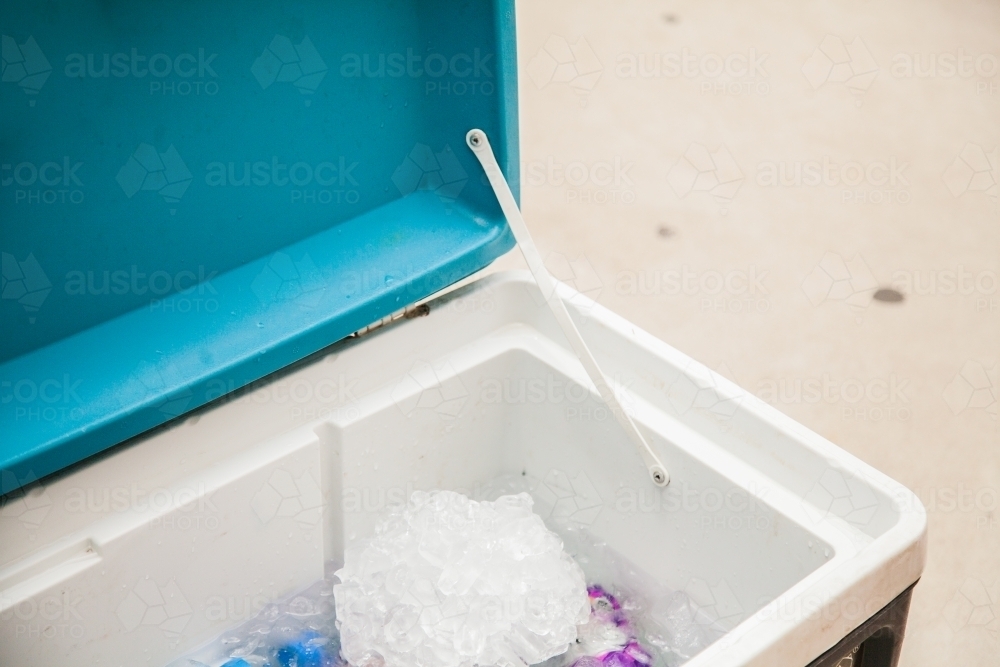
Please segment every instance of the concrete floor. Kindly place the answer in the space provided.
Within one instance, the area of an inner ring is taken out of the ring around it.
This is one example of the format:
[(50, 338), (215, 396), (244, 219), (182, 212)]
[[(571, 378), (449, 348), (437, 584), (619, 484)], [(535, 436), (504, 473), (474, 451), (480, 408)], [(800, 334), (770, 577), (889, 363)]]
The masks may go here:
[[(1000, 216), (996, 194), (1000, 175), (1000, 2), (947, 1), (809, 3), (549, 0), (518, 4), (521, 95), (522, 197), (525, 216), (552, 270), (605, 305), (730, 378), (917, 492), (930, 515), (927, 569), (914, 595), (901, 666), (1000, 665), (1000, 439), (997, 424), (997, 374), (1000, 357)], [(795, 389), (811, 379), (832, 388), (822, 396)], [(901, 303), (872, 298), (881, 286), (902, 292)], [(518, 266), (521, 258), (511, 253), (490, 269)]]

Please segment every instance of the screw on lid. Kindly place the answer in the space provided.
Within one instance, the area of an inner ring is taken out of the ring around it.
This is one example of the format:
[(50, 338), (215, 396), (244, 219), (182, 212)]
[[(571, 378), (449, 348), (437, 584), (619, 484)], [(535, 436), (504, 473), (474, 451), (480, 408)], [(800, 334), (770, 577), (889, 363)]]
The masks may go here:
[(467, 143), (471, 149), (475, 149), (481, 146), (485, 143), (485, 136), (481, 130), (473, 129), (468, 132), (466, 137)]

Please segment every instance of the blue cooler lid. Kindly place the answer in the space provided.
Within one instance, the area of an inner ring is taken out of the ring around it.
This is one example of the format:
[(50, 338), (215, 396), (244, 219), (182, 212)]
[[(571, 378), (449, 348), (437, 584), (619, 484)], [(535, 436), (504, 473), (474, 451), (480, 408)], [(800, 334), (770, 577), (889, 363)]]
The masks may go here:
[(0, 250), (3, 259), (0, 322), (0, 493), (10, 492), (255, 381), (479, 270), (513, 246), (513, 239), (474, 155), (464, 145), (465, 132), (476, 126), (488, 132), (508, 179), (516, 185), (518, 158), (514, 4), (512, 0), (417, 1), (224, 0), (208, 3), (166, 1), (38, 0), (9, 4), (4, 8), (0, 97)]

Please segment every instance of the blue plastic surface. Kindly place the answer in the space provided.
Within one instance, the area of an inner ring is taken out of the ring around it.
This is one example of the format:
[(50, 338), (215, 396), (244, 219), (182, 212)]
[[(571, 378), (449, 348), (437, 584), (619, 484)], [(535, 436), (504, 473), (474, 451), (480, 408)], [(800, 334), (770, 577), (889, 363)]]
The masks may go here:
[(512, 236), (464, 136), (472, 126), (487, 131), (510, 182), (518, 183), (514, 1), (412, 1), (224, 0), (216, 2), (53, 0), (3, 3), (0, 115), (0, 245), (3, 280), (0, 307), (0, 493), (10, 492), (272, 373), (489, 264), (513, 246)]

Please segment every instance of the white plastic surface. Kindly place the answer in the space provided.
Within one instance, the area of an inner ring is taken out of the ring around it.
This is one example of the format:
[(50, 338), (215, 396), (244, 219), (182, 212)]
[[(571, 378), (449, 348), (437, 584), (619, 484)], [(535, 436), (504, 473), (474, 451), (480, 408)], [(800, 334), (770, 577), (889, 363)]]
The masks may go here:
[(606, 541), (666, 587), (687, 592), (705, 614), (731, 630), (687, 665), (806, 665), (917, 580), (923, 568), (926, 516), (914, 494), (731, 383), (604, 309), (560, 286), (576, 324), (657, 454), (671, 463), (671, 484), (664, 490), (651, 485), (637, 453), (599, 398), (532, 281), (524, 274), (500, 274), (430, 302), (430, 315), (402, 321), (337, 345), (316, 360), (69, 472), (7, 503), (0, 512), (0, 665), (161, 665), (244, 620), (265, 603), (321, 578), (325, 561), (341, 558), (344, 544), (371, 534), (376, 515), (417, 488), (468, 491), (501, 475), (524, 473), (542, 480), (557, 511)]

